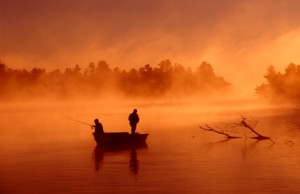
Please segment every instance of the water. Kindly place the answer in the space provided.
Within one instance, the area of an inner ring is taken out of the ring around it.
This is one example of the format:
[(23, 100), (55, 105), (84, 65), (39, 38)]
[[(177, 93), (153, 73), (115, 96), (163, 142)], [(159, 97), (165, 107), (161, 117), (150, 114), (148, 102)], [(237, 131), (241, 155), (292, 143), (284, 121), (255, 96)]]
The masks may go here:
[(258, 119), (257, 130), (264, 135), (271, 136), (274, 142), (269, 140), (259, 141), (244, 137), (238, 139), (226, 140), (220, 135), (199, 129), (198, 125), (207, 123), (213, 126), (226, 126), (221, 123), (234, 122), (243, 112), (231, 109), (210, 111), (193, 106), (189, 107), (177, 106), (169, 107), (158, 105), (152, 106), (139, 104), (138, 108), (141, 119), (139, 132), (146, 132), (150, 134), (147, 141), (148, 147), (137, 149), (113, 150), (104, 150), (97, 148), (91, 134), (92, 130), (88, 126), (66, 119), (70, 117), (86, 122), (92, 122), (97, 116), (103, 123), (105, 130), (114, 131), (130, 131), (127, 118), (132, 108), (126, 103), (119, 105), (105, 104), (94, 106), (89, 103), (82, 104), (74, 103), (66, 103), (38, 104), (23, 104), (3, 105), (0, 117), (2, 121), (0, 151), (0, 193), (300, 193), (300, 144), (299, 114), (293, 110), (287, 114), (281, 114), (282, 112), (262, 110), (248, 113)]

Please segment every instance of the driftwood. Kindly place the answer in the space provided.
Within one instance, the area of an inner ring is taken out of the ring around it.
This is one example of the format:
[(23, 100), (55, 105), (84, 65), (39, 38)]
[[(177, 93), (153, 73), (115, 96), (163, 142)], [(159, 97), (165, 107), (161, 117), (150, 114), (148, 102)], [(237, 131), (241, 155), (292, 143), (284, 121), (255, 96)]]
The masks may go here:
[(204, 125), (207, 127), (205, 128), (201, 126), (199, 126), (200, 128), (207, 131), (211, 131), (225, 136), (225, 137), (229, 139), (236, 138), (242, 138), (237, 136), (233, 136), (229, 135), (226, 131), (221, 131), (214, 129), (211, 127), (207, 125)]
[[(257, 136), (253, 137), (249, 137), (251, 138), (259, 140), (265, 140), (267, 139), (273, 141), (271, 138), (266, 136), (262, 135), (259, 133), (254, 129), (256, 126), (257, 122), (253, 123), (255, 124), (251, 126), (246, 120), (247, 120), (246, 118), (242, 117), (242, 120), (238, 123), (234, 123), (234, 125), (239, 126), (243, 128), (249, 129), (249, 130)], [(242, 138), (238, 136), (233, 136), (229, 134), (228, 134), (226, 130), (217, 130), (207, 125), (204, 125), (207, 127), (198, 126), (202, 129), (207, 131), (211, 131), (225, 136), (225, 137), (229, 139), (234, 138)], [(241, 129), (238, 130), (241, 132)], [(246, 134), (245, 136), (247, 137)]]
[(251, 138), (261, 140), (267, 139), (271, 139), (270, 137), (264, 136), (260, 134), (256, 131), (254, 130), (255, 126), (256, 126), (257, 122), (255, 123), (254, 127), (251, 127), (249, 123), (247, 123), (246, 118), (243, 117), (240, 123), (237, 124), (248, 129), (254, 133), (255, 134), (257, 135), (255, 137), (251, 137)]

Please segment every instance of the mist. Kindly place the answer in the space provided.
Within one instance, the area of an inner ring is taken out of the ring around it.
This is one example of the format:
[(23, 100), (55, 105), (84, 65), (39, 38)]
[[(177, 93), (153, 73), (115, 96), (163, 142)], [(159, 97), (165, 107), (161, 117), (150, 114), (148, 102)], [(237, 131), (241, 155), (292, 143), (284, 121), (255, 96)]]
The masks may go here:
[[(300, 86), (300, 25), (299, 0), (185, 0), (42, 0), (0, 0), (0, 120), (1, 124), (0, 149), (0, 193), (178, 193), (294, 193), (299, 193), (300, 174), (299, 167), (300, 124), (299, 120)], [(103, 146), (93, 135), (98, 129), (92, 127), (97, 117), (104, 128), (103, 137), (110, 134), (124, 134), (132, 140), (141, 135), (147, 138), (146, 145), (141, 148), (131, 145), (121, 145), (119, 149)], [(139, 120), (135, 134), (129, 135), (132, 129), (128, 118), (133, 109), (137, 109)], [(238, 138), (225, 139), (223, 134), (227, 134)]]
[[(214, 67), (216, 72), (248, 94), (263, 80), (263, 72), (270, 64), (280, 69), (291, 62), (299, 63), (299, 57), (297, 53), (299, 38), (299, 14), (296, 8), (300, 6), (298, 1), (291, 0), (274, 2), (269, 0), (259, 1), (209, 1), (205, 0), (184, 2), (178, 1), (137, 1), (133, 0), (128, 2), (116, 1), (57, 1), (41, 2), (32, 0), (25, 3), (16, 0), (12, 1), (1, 0), (0, 22), (2, 26), (0, 40), (0, 60), (12, 68), (31, 68), (38, 67), (51, 69), (71, 67), (77, 64), (84, 66), (93, 61), (105, 60), (113, 67), (118, 66), (127, 70), (147, 64), (154, 66), (163, 59), (168, 59), (194, 69), (204, 61), (208, 61)], [(242, 73), (232, 74), (233, 71)]]
[[(43, 2), (32, 0), (26, 2), (15, 0), (0, 0), (0, 24), (5, 27), (0, 29), (0, 51), (1, 75), (0, 80), (3, 84), (0, 89), (1, 100), (4, 104), (8, 102), (14, 103), (21, 102), (41, 104), (64, 102), (82, 103), (89, 102), (121, 105), (125, 103), (132, 108), (139, 105), (148, 106), (159, 105), (153, 111), (168, 107), (171, 111), (166, 114), (177, 112), (193, 113), (199, 111), (238, 111), (240, 116), (245, 111), (271, 106), (263, 100), (273, 100), (277, 90), (264, 76), (268, 67), (272, 64), (278, 72), (284, 71), (285, 67), (292, 62), (296, 65), (300, 63), (298, 54), (300, 17), (297, 8), (300, 2), (291, 0), (274, 2), (269, 0), (258, 1), (222, 1), (218, 0), (182, 1), (100, 1), (91, 0), (85, 1), (53, 1)], [(285, 94), (279, 101), (291, 102), (291, 94)], [(292, 86), (288, 85), (282, 86), (288, 91)], [(104, 71), (97, 69), (100, 62)], [(298, 93), (292, 95), (294, 100)]]

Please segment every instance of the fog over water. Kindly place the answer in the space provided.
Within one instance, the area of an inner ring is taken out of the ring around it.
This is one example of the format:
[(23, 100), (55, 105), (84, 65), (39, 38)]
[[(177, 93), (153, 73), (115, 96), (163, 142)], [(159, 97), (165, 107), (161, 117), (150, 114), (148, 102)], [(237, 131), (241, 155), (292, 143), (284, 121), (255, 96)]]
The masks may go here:
[[(246, 193), (261, 192), (299, 192), (300, 175), (299, 162), (300, 124), (298, 120), (299, 114), (298, 110), (281, 107), (272, 107), (261, 104), (245, 106), (249, 102), (229, 103), (214, 101), (210, 103), (165, 101), (141, 101), (117, 100), (105, 101), (100, 99), (91, 101), (66, 101), (20, 102), (2, 104), (0, 119), (2, 124), (1, 133), (0, 153), (2, 159), (0, 163), (0, 187), (2, 193), (47, 193), (60, 192), (143, 193), (163, 192), (168, 193), (180, 192), (184, 193), (207, 192), (242, 192)], [(142, 133), (149, 133), (146, 148), (132, 150), (106, 151), (98, 150), (91, 134), (93, 130), (88, 126), (70, 119), (92, 124), (94, 118), (99, 118), (107, 132), (121, 131), (129, 132), (130, 128), (127, 118), (133, 108), (137, 108), (141, 119), (137, 132)], [(228, 140), (218, 134), (200, 129), (199, 125), (208, 125), (229, 130), (226, 124), (238, 122), (242, 116), (258, 121), (256, 129), (259, 133), (271, 137), (273, 141), (267, 140), (258, 141), (249, 138), (254, 133), (237, 133), (243, 138)]]
[[(299, 53), (300, 33), (299, 0), (276, 1), (272, 0), (189, 0), (185, 1), (137, 0), (53, 0), (49, 1), (27, 0), (0, 0), (0, 193), (178, 193), (300, 193), (300, 108), (300, 57)], [(91, 126), (97, 117), (102, 124), (105, 132), (131, 132), (128, 116), (136, 108), (140, 117), (137, 133), (148, 133), (147, 146), (115, 149), (96, 146)], [(239, 137), (229, 139), (226, 134)]]

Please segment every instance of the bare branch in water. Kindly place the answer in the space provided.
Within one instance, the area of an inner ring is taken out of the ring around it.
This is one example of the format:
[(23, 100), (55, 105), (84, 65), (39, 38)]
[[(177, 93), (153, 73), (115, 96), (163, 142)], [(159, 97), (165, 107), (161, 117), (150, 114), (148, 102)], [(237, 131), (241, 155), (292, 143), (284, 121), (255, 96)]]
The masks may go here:
[(264, 136), (260, 134), (256, 131), (254, 129), (257, 123), (257, 120), (255, 123), (254, 127), (251, 127), (249, 123), (248, 124), (246, 120), (248, 120), (244, 117), (242, 117), (242, 119), (240, 123), (238, 123), (238, 125), (242, 126), (250, 130), (255, 134), (257, 135), (256, 137), (252, 137), (252, 138), (260, 140), (267, 139), (271, 139), (270, 137)]
[(226, 131), (221, 131), (214, 129), (207, 125), (206, 126), (205, 124), (206, 128), (205, 127), (199, 126), (200, 128), (207, 131), (211, 131), (222, 135), (227, 136), (225, 137), (229, 139), (232, 138), (240, 138), (242, 137), (233, 136), (229, 135)]

